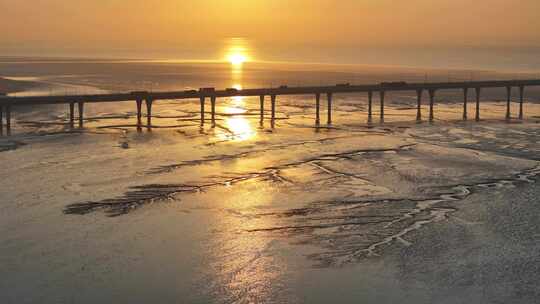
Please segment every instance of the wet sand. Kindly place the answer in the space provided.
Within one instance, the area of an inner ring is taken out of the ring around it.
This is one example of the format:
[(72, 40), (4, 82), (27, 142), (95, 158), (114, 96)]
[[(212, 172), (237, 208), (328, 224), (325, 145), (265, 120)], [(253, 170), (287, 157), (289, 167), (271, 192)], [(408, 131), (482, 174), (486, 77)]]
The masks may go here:
[[(4, 172), (12, 178), (2, 182), (3, 277), (12, 278), (0, 287), (12, 302), (34, 302), (40, 299), (50, 302), (91, 302), (115, 298), (120, 302), (144, 302), (157, 297), (165, 301), (210, 302), (324, 302), (337, 290), (342, 290), (332, 299), (392, 301), (407, 295), (411, 302), (468, 297), (487, 304), (493, 295), (480, 290), (487, 283), (461, 268), (455, 276), (467, 278), (477, 289), (451, 284), (452, 295), (441, 294), (434, 284), (444, 282), (444, 270), (429, 256), (439, 254), (446, 264), (475, 261), (489, 273), (498, 269), (485, 264), (483, 256), (462, 258), (457, 255), (497, 238), (496, 234), (458, 244), (465, 223), (477, 221), (468, 215), (480, 206), (495, 202), (484, 184), (502, 181), (501, 193), (508, 196), (509, 191), (537, 191), (537, 187), (521, 180), (538, 173), (538, 127), (537, 123), (509, 124), (488, 121), (478, 124), (440, 121), (434, 126), (398, 123), (370, 128), (351, 122), (359, 118), (343, 110), (338, 116), (343, 124), (332, 129), (313, 129), (307, 116), (292, 110), (276, 129), (256, 129), (256, 119), (247, 117), (248, 129), (234, 130), (234, 117), (224, 118), (223, 127), (201, 131), (194, 122), (183, 122), (186, 126), (140, 134), (121, 123), (124, 118), (94, 118), (89, 123), (89, 129), (82, 133), (58, 133), (48, 124), (41, 136), (22, 135), (11, 140), (26, 144), (1, 154)], [(528, 291), (508, 298), (525, 301), (538, 290), (526, 282), (535, 278), (526, 272), (517, 286)], [(523, 248), (526, 262), (536, 266), (534, 242)], [(504, 209), (484, 216), (493, 222), (504, 213)], [(177, 125), (176, 118), (161, 118), (160, 125)], [(525, 197), (517, 199), (516, 204), (534, 204)], [(399, 117), (400, 110), (389, 110), (389, 117)], [(522, 225), (536, 227), (532, 218)], [(509, 284), (505, 275), (496, 283)], [(496, 254), (497, 250), (487, 248), (485, 253)], [(470, 234), (481, 228), (472, 224)], [(428, 267), (435, 267), (428, 275), (423, 271)], [(467, 202), (475, 199), (479, 201), (471, 207)], [(499, 208), (505, 207), (501, 194)], [(414, 284), (427, 284), (423, 290)], [(403, 289), (411, 283), (414, 289)]]
[[(538, 204), (540, 164), (540, 108), (533, 94), (526, 106), (526, 121), (504, 122), (505, 106), (501, 98), (482, 102), (482, 122), (460, 122), (462, 106), (452, 100), (460, 97), (452, 95), (436, 105), (436, 123), (415, 123), (415, 96), (394, 93), (388, 98), (387, 123), (366, 125), (366, 96), (357, 95), (337, 97), (334, 126), (315, 128), (312, 96), (279, 99), (277, 127), (272, 129), (268, 121), (260, 127), (257, 112), (259, 99), (231, 98), (218, 103), (218, 126), (198, 126), (198, 101), (186, 104), (173, 101), (156, 103), (153, 131), (136, 132), (134, 105), (89, 106), (85, 130), (69, 130), (64, 109), (56, 108), (17, 113), (15, 137), (0, 139), (0, 161), (5, 177), (0, 184), (0, 278), (0, 292), (7, 303), (93, 303), (97, 302), (144, 303), (157, 300), (162, 303), (325, 303), (329, 302), (480, 303), (532, 303), (538, 295)], [(517, 104), (511, 106), (515, 118)]]
[(344, 303), (356, 303), (360, 300), (366, 302), (395, 303), (533, 303), (537, 300), (540, 292), (537, 286), (540, 260), (538, 256), (538, 195), (540, 190), (538, 184), (523, 183), (513, 187), (507, 186), (495, 191), (479, 191), (464, 200), (445, 205), (455, 209), (446, 219), (429, 225), (408, 235), (409, 246), (397, 243), (385, 250), (385, 254), (380, 257), (362, 261), (353, 266), (336, 270), (312, 270), (299, 285), (304, 289), (300, 302), (311, 303), (326, 303), (338, 299)]

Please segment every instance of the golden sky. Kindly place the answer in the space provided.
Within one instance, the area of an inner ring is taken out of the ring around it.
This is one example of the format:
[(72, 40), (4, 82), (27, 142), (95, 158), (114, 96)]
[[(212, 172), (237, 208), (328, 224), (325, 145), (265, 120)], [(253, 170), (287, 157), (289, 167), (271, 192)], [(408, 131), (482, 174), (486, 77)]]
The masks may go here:
[(15, 51), (19, 49), (62, 48), (77, 50), (94, 49), (130, 49), (134, 50), (187, 49), (196, 54), (198, 50), (214, 49), (231, 37), (242, 37), (256, 45), (258, 49), (287, 49), (372, 47), (506, 47), (513, 48), (540, 47), (540, 0), (534, 0), (183, 0), (0, 0), (0, 49)]

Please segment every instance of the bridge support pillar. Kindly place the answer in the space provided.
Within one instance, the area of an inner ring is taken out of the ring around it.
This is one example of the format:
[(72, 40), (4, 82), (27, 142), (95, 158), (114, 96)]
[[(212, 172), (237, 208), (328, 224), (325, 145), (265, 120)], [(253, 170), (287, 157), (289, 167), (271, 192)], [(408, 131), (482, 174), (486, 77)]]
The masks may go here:
[(6, 133), (9, 137), (11, 134), (11, 107), (12, 106), (8, 105), (5, 107), (6, 111)]
[(475, 119), (477, 122), (480, 121), (480, 103), (481, 93), (481, 89), (482, 88), (478, 87), (475, 89), (476, 95), (476, 115)]
[(79, 128), (83, 128), (84, 124), (84, 102), (78, 102), (78, 106), (79, 122)]
[(205, 122), (205, 96), (201, 96), (200, 99), (200, 125), (203, 126), (204, 126)]
[(432, 89), (430, 89), (429, 92), (430, 101), (429, 110), (429, 121), (431, 124), (434, 120), (434, 108), (435, 96), (436, 90)]
[(271, 95), (271, 123), (273, 129), (275, 127), (276, 111), (276, 95)]
[(316, 93), (315, 98), (316, 96), (316, 117), (315, 121), (317, 127), (318, 126), (320, 125), (320, 97), (321, 97), (320, 93)]
[(146, 99), (146, 103), (147, 113), (146, 111), (147, 119), (147, 128), (150, 130), (152, 127), (152, 110), (153, 100), (149, 98)]
[(512, 87), (508, 86), (507, 89), (507, 97), (506, 112), (506, 116), (505, 116), (507, 121), (511, 120), (511, 95)]
[(216, 96), (212, 96), (211, 99), (211, 116), (212, 126), (215, 127), (216, 123), (216, 101), (217, 97)]
[(373, 93), (372, 91), (368, 91), (368, 124), (371, 124), (373, 120), (373, 100)]
[(264, 118), (265, 112), (264, 114), (265, 108), (265, 97), (266, 96), (262, 95), (260, 97), (260, 125), (263, 126), (264, 124)]
[(3, 108), (4, 107), (0, 106), (0, 136), (2, 136), (4, 132), (4, 127), (3, 123), (4, 125), (3, 118)]
[(468, 120), (468, 88), (464, 88), (463, 90), (464, 92), (464, 96), (463, 113), (463, 120), (466, 121)]
[(385, 112), (384, 114), (385, 102), (385, 91), (380, 91), (380, 122), (383, 123), (384, 123), (384, 118)]
[(142, 99), (138, 99), (136, 100), (137, 114), (137, 129), (140, 130), (142, 129)]
[(421, 122), (422, 120), (422, 97), (423, 91), (424, 90), (421, 89), (417, 90), (417, 113), (416, 120), (417, 122)]
[(327, 124), (330, 125), (332, 124), (332, 108), (333, 94), (331, 93), (327, 93)]
[(74, 104), (72, 101), (69, 105), (69, 125), (71, 129), (74, 128)]
[(523, 108), (524, 98), (524, 86), (520, 86), (519, 89), (520, 89), (520, 93), (519, 110), (519, 119), (522, 120), (524, 119), (524, 112)]

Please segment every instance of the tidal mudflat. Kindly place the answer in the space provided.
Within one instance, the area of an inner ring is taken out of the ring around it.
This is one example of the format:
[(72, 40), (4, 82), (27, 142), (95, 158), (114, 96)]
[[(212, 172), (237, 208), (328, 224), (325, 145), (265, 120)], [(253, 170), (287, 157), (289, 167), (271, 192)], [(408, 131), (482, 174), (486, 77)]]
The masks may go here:
[(218, 103), (218, 124), (199, 127), (197, 100), (191, 103), (168, 101), (155, 104), (153, 129), (136, 132), (134, 106), (90, 106), (84, 130), (69, 130), (64, 108), (28, 109), (17, 113), (15, 136), (0, 139), (2, 177), (0, 185), (0, 293), (7, 303), (92, 303), (96, 302), (143, 303), (157, 299), (163, 303), (177, 303), (179, 298), (188, 303), (327, 303), (337, 298), (350, 303), (365, 301), (419, 303), (470, 301), (481, 303), (532, 303), (540, 295), (538, 271), (540, 267), (539, 243), (540, 106), (534, 98), (526, 105), (526, 120), (504, 122), (505, 104), (496, 98), (482, 102), (482, 122), (460, 122), (462, 106), (449, 97), (437, 105), (435, 123), (416, 123), (415, 96), (394, 94), (389, 100), (385, 124), (366, 124), (366, 96), (342, 96), (335, 103), (334, 125), (315, 127), (312, 95), (279, 99), (277, 126), (259, 123), (258, 99), (232, 98)]

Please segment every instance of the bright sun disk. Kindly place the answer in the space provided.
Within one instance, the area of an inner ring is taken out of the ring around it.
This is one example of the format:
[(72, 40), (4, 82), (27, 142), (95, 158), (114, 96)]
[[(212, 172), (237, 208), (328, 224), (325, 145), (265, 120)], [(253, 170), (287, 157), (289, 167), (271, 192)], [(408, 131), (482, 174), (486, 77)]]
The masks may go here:
[(245, 55), (241, 54), (230, 54), (228, 58), (229, 62), (233, 65), (241, 65), (247, 61), (247, 57)]

